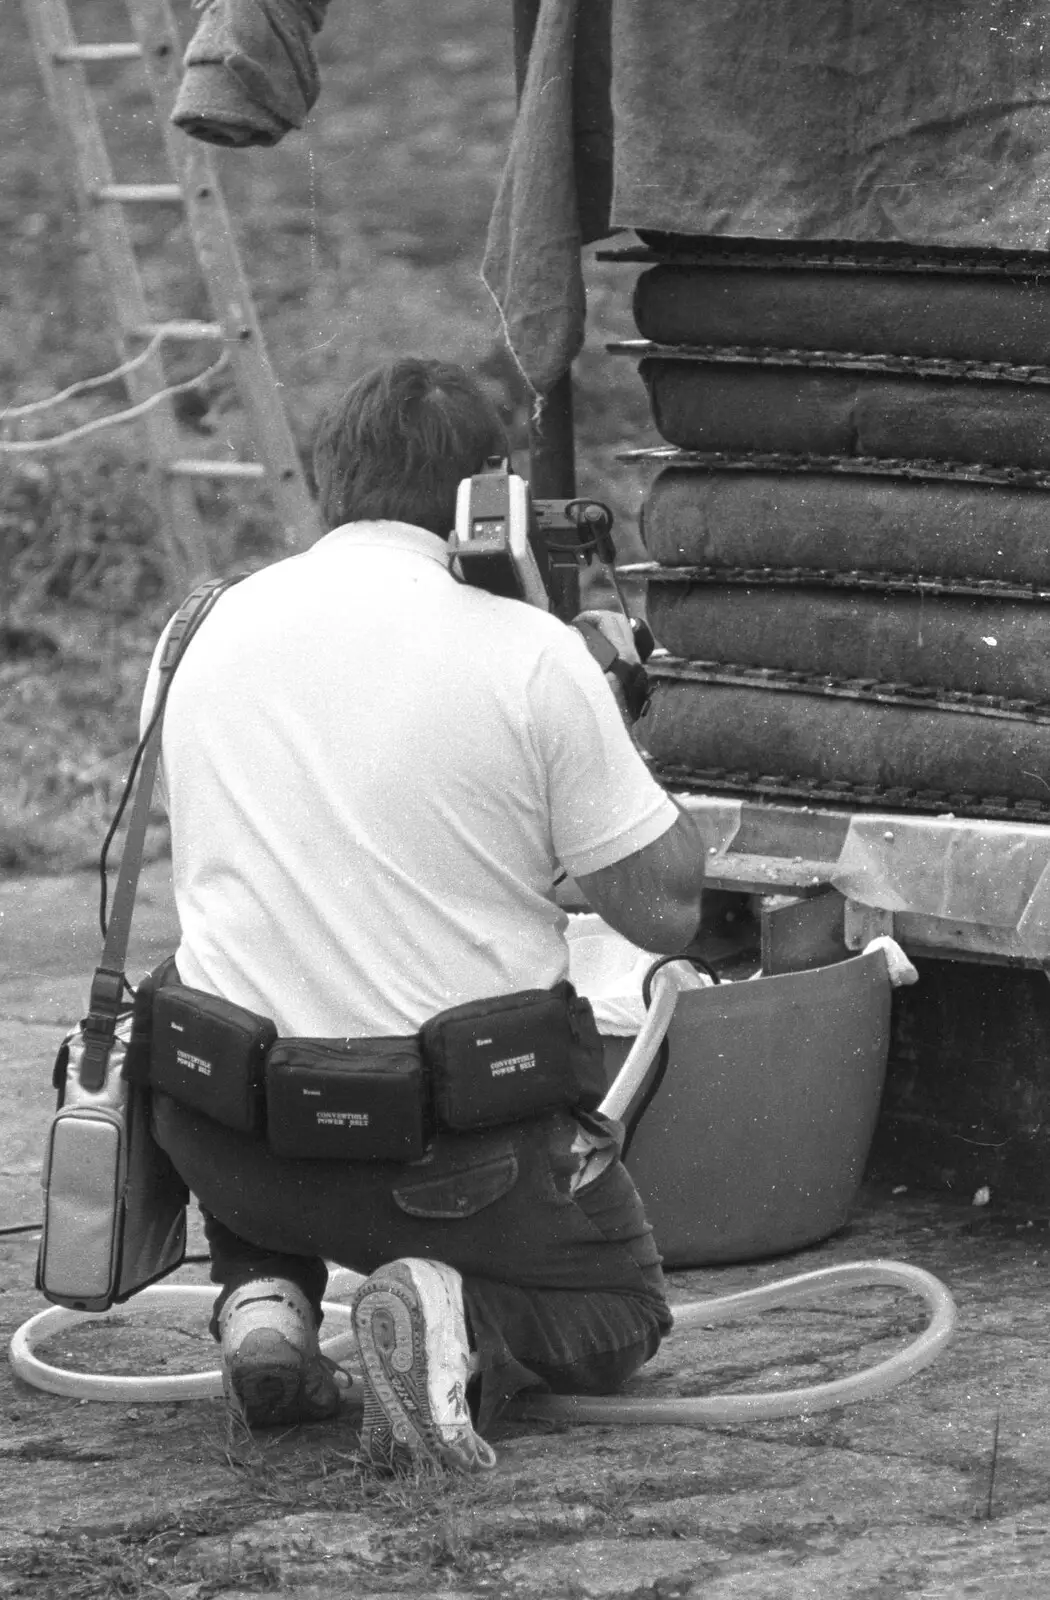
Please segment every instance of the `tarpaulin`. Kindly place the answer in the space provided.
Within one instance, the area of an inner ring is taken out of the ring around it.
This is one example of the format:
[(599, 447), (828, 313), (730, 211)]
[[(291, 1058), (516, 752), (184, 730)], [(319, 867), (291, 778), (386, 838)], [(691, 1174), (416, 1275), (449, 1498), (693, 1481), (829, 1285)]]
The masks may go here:
[(482, 274), (499, 307), (509, 345), (529, 385), (540, 394), (550, 389), (578, 353), (584, 336), (585, 298), (580, 257), (581, 246), (608, 233), (612, 161), (609, 28), (611, 0), (541, 0), (518, 117), (490, 221)]
[[(1044, 250), (1050, 237), (1050, 19), (1038, 0), (711, 0), (611, 0), (613, 166), (612, 226), (672, 233), (770, 239), (909, 243), (920, 246)], [(581, 105), (599, 105), (607, 0), (543, 0), (537, 32), (535, 91), (525, 95), (492, 227), (486, 276), (503, 309), (512, 346), (535, 388), (546, 388), (569, 363), (584, 329), (570, 153), (576, 127), (593, 118)], [(603, 139), (590, 145), (589, 191), (604, 196)], [(602, 237), (599, 203), (583, 231), (583, 239)], [(598, 50), (577, 34), (577, 23), (604, 38)], [(585, 91), (579, 63), (589, 64)]]
[(615, 179), (613, 221), (620, 225), (678, 233), (809, 240), (904, 241), (919, 245), (1045, 249), (1050, 216), (1050, 17), (1042, 0), (799, 0), (777, 5), (762, 0), (617, 0), (614, 31)]

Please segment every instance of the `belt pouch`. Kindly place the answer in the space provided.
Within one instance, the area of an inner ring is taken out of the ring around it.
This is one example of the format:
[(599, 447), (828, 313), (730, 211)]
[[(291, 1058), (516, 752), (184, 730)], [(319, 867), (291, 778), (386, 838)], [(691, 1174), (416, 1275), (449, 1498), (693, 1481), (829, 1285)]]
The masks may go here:
[(422, 1061), (416, 1037), (383, 1037), (370, 1039), (282, 1039), (270, 1050), (265, 1070), (268, 1145), (276, 1155), (297, 1158), (409, 1162), (423, 1155), (429, 1131), (429, 1109)]
[(259, 1136), (262, 1128), (262, 1080), (265, 1055), (276, 1038), (275, 1023), (227, 1000), (178, 984), (157, 988), (153, 996), (151, 1086), (185, 1107), (201, 1113), (235, 1131)]
[(538, 989), (466, 1004), (441, 1013), (424, 1025), (420, 1035), (424, 1057), (429, 1067), (436, 1122), (453, 1131), (470, 1131), (534, 1117), (556, 1108), (597, 1107), (606, 1089), (603, 1049), (589, 1002), (579, 997), (571, 984), (565, 980), (549, 990)]

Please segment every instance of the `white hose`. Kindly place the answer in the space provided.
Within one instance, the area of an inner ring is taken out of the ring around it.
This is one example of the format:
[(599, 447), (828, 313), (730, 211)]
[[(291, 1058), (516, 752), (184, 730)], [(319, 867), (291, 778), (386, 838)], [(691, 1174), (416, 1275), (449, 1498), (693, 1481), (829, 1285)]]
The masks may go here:
[[(673, 1308), (677, 1328), (729, 1321), (736, 1316), (810, 1297), (832, 1287), (893, 1286), (917, 1295), (926, 1305), (930, 1316), (925, 1330), (901, 1352), (857, 1374), (805, 1389), (653, 1400), (641, 1398), (539, 1395), (520, 1398), (514, 1414), (576, 1422), (702, 1426), (807, 1414), (882, 1395), (932, 1362), (949, 1341), (958, 1315), (950, 1293), (940, 1281), (923, 1270), (901, 1262), (874, 1260), (829, 1267), (730, 1295), (690, 1302)], [(120, 1402), (156, 1402), (208, 1398), (222, 1394), (221, 1371), (145, 1377), (75, 1373), (46, 1363), (35, 1354), (35, 1342), (98, 1315), (53, 1307), (34, 1315), (14, 1333), (8, 1353), (15, 1374), (34, 1387), (67, 1397)], [(679, 991), (706, 982), (684, 964), (662, 967), (653, 978), (651, 1004), (642, 1027), (600, 1110), (617, 1120), (626, 1112), (669, 1028)], [(185, 1308), (194, 1303), (209, 1311), (218, 1291), (207, 1285), (151, 1286), (115, 1311), (122, 1316), (137, 1305)], [(348, 1328), (321, 1342), (321, 1350), (334, 1362), (351, 1355), (356, 1347), (352, 1329)], [(363, 1280), (359, 1274), (339, 1267), (328, 1284), (331, 1293), (349, 1292)], [(324, 1301), (325, 1316), (349, 1320), (352, 1308), (337, 1301)], [(360, 1400), (360, 1384), (351, 1386)]]
[[(808, 1297), (830, 1288), (883, 1285), (902, 1288), (921, 1297), (931, 1314), (927, 1327), (905, 1350), (858, 1374), (809, 1388), (763, 1393), (654, 1400), (634, 1398), (539, 1395), (518, 1401), (516, 1414), (578, 1422), (700, 1426), (805, 1414), (880, 1396), (932, 1362), (950, 1339), (956, 1320), (956, 1307), (946, 1287), (922, 1269), (894, 1261), (868, 1261), (835, 1266), (730, 1295), (695, 1301), (673, 1308), (678, 1329), (730, 1320), (737, 1316)], [(35, 1353), (34, 1343), (99, 1315), (51, 1307), (32, 1317), (15, 1332), (10, 1345), (10, 1362), (17, 1376), (37, 1388), (66, 1397), (114, 1402), (163, 1402), (214, 1397), (222, 1393), (221, 1371), (159, 1376), (81, 1374), (47, 1364)], [(148, 1287), (114, 1313), (125, 1316), (136, 1307), (210, 1310), (217, 1291), (209, 1284)], [(354, 1348), (354, 1333), (347, 1329), (321, 1342), (323, 1352), (336, 1362)], [(335, 1292), (350, 1290), (363, 1279), (345, 1269), (332, 1276)], [(324, 1301), (325, 1316), (349, 1320), (351, 1307), (338, 1301)]]
[(710, 980), (690, 967), (684, 962), (662, 967), (655, 974), (652, 985), (651, 1002), (639, 1031), (599, 1109), (606, 1116), (617, 1121), (622, 1120), (644, 1079), (652, 1061), (670, 1028), (679, 993), (686, 989), (709, 986)]
[(958, 1315), (947, 1287), (926, 1271), (902, 1262), (871, 1260), (829, 1267), (747, 1291), (672, 1307), (677, 1328), (728, 1321), (739, 1315), (806, 1298), (830, 1288), (885, 1285), (908, 1289), (924, 1300), (931, 1317), (925, 1330), (902, 1351), (870, 1368), (844, 1378), (806, 1388), (764, 1392), (653, 1400), (640, 1398), (539, 1395), (520, 1398), (516, 1414), (581, 1423), (657, 1424), (696, 1427), (805, 1415), (881, 1396), (932, 1362), (951, 1338)]
[[(155, 1285), (145, 1289), (124, 1304), (103, 1315), (52, 1306), (34, 1316), (17, 1329), (10, 1342), (9, 1357), (14, 1373), (32, 1386), (65, 1397), (114, 1402), (167, 1402), (214, 1397), (222, 1393), (221, 1373), (218, 1369), (177, 1375), (138, 1376), (74, 1372), (45, 1363), (35, 1352), (36, 1343), (89, 1320), (97, 1324), (107, 1316), (124, 1316), (138, 1308), (186, 1310), (192, 1306), (208, 1316), (218, 1291), (213, 1285)], [(334, 1360), (354, 1336), (345, 1332), (322, 1342), (322, 1350)], [(325, 1314), (349, 1320), (352, 1311), (349, 1305), (325, 1301)]]

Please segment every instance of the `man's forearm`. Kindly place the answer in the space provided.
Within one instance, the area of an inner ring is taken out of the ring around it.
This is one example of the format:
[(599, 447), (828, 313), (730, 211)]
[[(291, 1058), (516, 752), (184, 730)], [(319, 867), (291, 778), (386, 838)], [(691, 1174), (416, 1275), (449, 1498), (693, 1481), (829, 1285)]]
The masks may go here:
[(696, 816), (679, 807), (679, 814), (671, 828), (639, 852), (593, 874), (581, 875), (580, 888), (593, 909), (627, 938), (643, 948), (664, 954), (677, 953), (691, 943), (699, 924), (705, 855), (704, 832)]

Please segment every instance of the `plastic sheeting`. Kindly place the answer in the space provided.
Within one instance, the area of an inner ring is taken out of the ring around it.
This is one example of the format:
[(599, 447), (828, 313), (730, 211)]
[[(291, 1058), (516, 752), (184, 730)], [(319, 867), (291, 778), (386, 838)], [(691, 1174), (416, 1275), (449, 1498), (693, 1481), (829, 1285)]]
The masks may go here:
[[(910, 816), (899, 813), (866, 812), (851, 818), (829, 878), (834, 888), (857, 904), (892, 912), (908, 912), (1015, 934), (1020, 946), (1032, 958), (1050, 962), (1050, 827), (1031, 824)], [(732, 846), (734, 835), (726, 839), (727, 808), (723, 799), (680, 795), (682, 805), (711, 819), (721, 854)]]
[(646, 973), (657, 957), (641, 949), (616, 932), (596, 914), (571, 916), (566, 932), (570, 960), (569, 977), (578, 993), (591, 1002), (600, 1034), (607, 1037), (633, 1037), (641, 1028), (646, 1013), (642, 998), (642, 985)]
[(1050, 203), (1050, 19), (1038, 0), (794, 0), (790, 5), (758, 0), (617, 0), (613, 27), (615, 147), (614, 224), (676, 233), (808, 240), (901, 241), (924, 245), (1045, 249)]
[(906, 911), (1016, 931), (1050, 860), (1050, 828), (1000, 823), (869, 815), (853, 818), (835, 868), (832, 883), (846, 896), (863, 904), (895, 912)]
[[(646, 1014), (641, 992), (645, 975), (659, 956), (635, 945), (612, 929), (599, 915), (591, 913), (570, 916), (566, 934), (569, 951), (569, 978), (578, 992), (591, 1002), (599, 1032), (605, 1037), (619, 1038), (634, 1037), (639, 1032)], [(724, 848), (738, 830), (741, 801), (712, 802), (708, 819), (711, 837), (720, 841), (718, 848)], [(711, 979), (690, 971), (681, 975), (681, 988), (706, 987)]]

